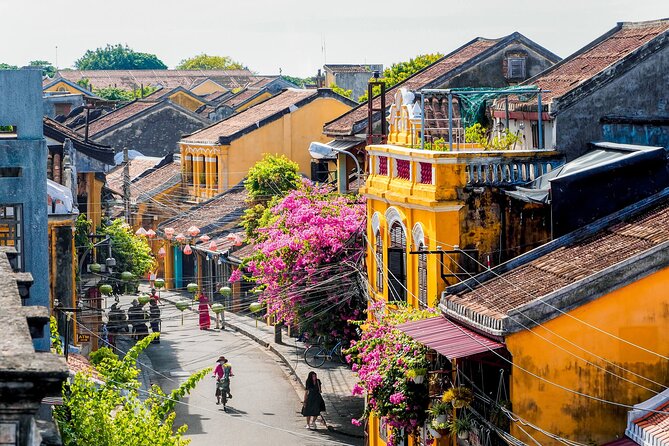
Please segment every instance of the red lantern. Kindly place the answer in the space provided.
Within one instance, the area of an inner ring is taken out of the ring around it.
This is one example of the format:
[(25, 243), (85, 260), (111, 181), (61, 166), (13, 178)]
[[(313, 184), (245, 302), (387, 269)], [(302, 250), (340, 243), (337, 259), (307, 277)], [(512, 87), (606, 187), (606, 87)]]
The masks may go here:
[(161, 247), (158, 252), (158, 256), (163, 257), (165, 257), (166, 253), (166, 251), (164, 247)]
[(156, 236), (156, 232), (154, 230), (150, 229), (146, 231), (146, 236), (152, 239)]
[(195, 237), (200, 233), (200, 229), (197, 227), (193, 225), (194, 226), (189, 227), (187, 231), (187, 232), (191, 237)]
[(209, 244), (208, 249), (211, 251), (217, 251), (217, 244), (216, 242), (212, 240)]
[(182, 233), (180, 233), (175, 236), (175, 240), (180, 243), (181, 243), (185, 242), (186, 238)]
[(140, 236), (145, 236), (147, 235), (147, 231), (142, 227), (140, 227), (135, 233), (135, 235)]
[(183, 249), (183, 253), (186, 255), (191, 255), (192, 253), (192, 249), (188, 243)]
[(201, 236), (200, 235), (199, 239), (201, 242), (206, 243), (210, 240), (210, 237), (207, 235), (205, 234)]
[(175, 229), (171, 227), (168, 227), (164, 229), (164, 233), (165, 235), (168, 240), (172, 238), (175, 232)]

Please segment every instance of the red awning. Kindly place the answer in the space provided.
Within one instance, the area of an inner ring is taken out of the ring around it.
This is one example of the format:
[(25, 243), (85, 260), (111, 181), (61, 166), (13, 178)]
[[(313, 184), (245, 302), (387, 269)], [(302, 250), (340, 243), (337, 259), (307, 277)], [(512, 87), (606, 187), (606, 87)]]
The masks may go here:
[(419, 342), (434, 350), (450, 359), (454, 359), (466, 357), (491, 350), (502, 348), (504, 344), (495, 341), (470, 330), (441, 316), (423, 320), (401, 324), (397, 328)]

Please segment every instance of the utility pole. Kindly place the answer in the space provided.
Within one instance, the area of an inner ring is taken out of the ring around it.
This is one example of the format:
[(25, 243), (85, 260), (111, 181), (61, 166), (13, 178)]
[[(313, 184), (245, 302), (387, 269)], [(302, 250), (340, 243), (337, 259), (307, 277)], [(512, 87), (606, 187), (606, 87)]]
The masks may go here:
[(129, 163), (128, 150), (127, 146), (123, 148), (123, 195), (125, 214), (125, 219), (126, 223), (130, 224), (130, 180)]

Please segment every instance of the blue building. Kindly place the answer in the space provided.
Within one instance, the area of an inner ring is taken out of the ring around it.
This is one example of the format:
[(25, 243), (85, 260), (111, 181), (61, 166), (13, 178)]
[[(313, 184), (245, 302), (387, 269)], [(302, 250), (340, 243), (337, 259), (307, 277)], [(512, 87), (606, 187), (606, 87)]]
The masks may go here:
[[(33, 282), (29, 292), (23, 300), (23, 305), (38, 305), (50, 308), (47, 224), (47, 148), (43, 133), (42, 75), (40, 69), (0, 70), (0, 246), (13, 246), (18, 254), (14, 259), (16, 270), (32, 273)], [(37, 336), (33, 341), (37, 350), (49, 350), (49, 335), (46, 324), (42, 336)]]

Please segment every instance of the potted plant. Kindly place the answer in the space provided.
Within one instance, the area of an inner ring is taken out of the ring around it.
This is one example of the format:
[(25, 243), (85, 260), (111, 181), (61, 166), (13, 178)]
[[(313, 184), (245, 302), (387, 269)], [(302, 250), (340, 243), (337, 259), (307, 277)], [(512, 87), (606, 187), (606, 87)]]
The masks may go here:
[(430, 434), (433, 438), (438, 439), (442, 437), (442, 432), (448, 431), (450, 430), (450, 426), (447, 422), (439, 423), (434, 420), (427, 425)]
[(425, 368), (412, 368), (407, 371), (407, 376), (408, 378), (413, 380), (414, 383), (418, 384), (422, 384), (424, 380), (427, 373), (427, 369)]
[(473, 395), (472, 390), (464, 386), (459, 386), (457, 387), (453, 387), (449, 389), (443, 394), (442, 399), (443, 402), (450, 403), (454, 408), (458, 409), (466, 407), (470, 405), (473, 401)]
[(457, 435), (458, 438), (463, 440), (468, 438), (469, 434), (472, 430), (473, 426), (472, 421), (469, 414), (462, 414), (459, 418), (455, 418), (450, 424), (450, 430), (453, 435)]
[(434, 422), (439, 424), (447, 422), (448, 416), (452, 409), (451, 403), (446, 403), (442, 401), (434, 401), (429, 409), (429, 413), (433, 419)]

